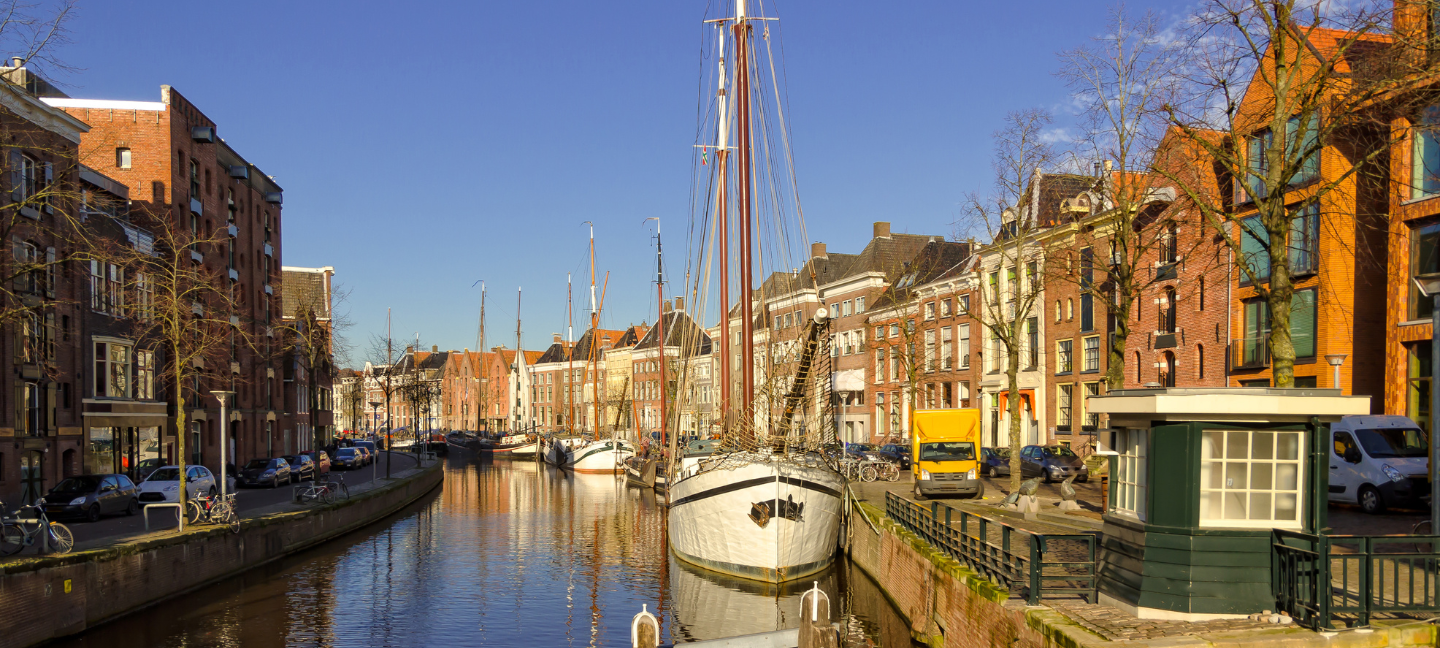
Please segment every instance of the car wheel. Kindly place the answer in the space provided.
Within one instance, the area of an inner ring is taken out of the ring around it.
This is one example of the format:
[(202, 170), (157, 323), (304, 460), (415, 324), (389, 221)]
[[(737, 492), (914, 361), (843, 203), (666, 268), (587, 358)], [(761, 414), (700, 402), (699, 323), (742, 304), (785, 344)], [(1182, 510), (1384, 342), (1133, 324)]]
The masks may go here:
[(1386, 508), (1385, 503), (1381, 494), (1374, 486), (1367, 485), (1362, 487), (1358, 493), (1358, 501), (1362, 510), (1368, 514), (1378, 514), (1384, 512)]
[(913, 496), (916, 501), (925, 501), (925, 496), (921, 492), (917, 484), (914, 488)]
[(278, 482), (278, 477), (272, 477), (272, 480), (270, 485), (271, 489), (278, 488), (279, 483)]
[(127, 507), (126, 511), (127, 515), (132, 516), (136, 515), (141, 511), (140, 506), (138, 500), (134, 499), (131, 499)]
[(1000, 476), (997, 468), (991, 465), (988, 470), (988, 477), (992, 479), (996, 479)]
[(86, 517), (87, 521), (92, 523), (100, 521), (101, 515), (98, 503), (97, 504), (93, 504), (86, 510)]
[(985, 486), (984, 482), (978, 482), (976, 492), (971, 498), (977, 500), (983, 499), (985, 491)]

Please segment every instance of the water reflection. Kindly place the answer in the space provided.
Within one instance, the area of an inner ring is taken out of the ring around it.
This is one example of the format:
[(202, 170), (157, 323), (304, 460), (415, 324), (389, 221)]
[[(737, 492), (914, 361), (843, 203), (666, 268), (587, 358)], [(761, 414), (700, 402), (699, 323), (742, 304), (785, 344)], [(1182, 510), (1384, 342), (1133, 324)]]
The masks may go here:
[[(473, 462), (451, 458), (444, 488), (380, 524), (96, 629), (59, 645), (93, 648), (236, 646), (259, 648), (275, 646), (627, 646), (630, 619), (644, 604), (660, 618), (667, 641), (684, 642), (798, 626), (798, 598), (809, 582), (778, 588), (695, 570), (669, 557), (665, 543), (665, 513), (652, 492), (627, 488), (611, 476), (566, 473), (527, 462)], [(817, 578), (840, 610), (856, 609), (845, 624), (859, 635), (896, 637), (873, 645), (908, 646), (908, 634), (873, 586), (846, 572), (843, 564)]]

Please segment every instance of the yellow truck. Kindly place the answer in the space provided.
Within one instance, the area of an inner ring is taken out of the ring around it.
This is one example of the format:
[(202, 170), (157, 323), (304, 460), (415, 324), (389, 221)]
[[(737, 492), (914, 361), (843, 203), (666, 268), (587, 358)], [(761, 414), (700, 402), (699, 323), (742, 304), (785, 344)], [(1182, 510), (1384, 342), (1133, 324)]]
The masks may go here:
[(980, 453), (981, 418), (979, 409), (944, 409), (940, 410), (916, 410), (911, 418), (912, 464), (915, 481), (914, 493), (917, 499), (937, 495), (960, 495), (978, 498), (983, 496), (984, 486), (979, 477), (978, 457)]

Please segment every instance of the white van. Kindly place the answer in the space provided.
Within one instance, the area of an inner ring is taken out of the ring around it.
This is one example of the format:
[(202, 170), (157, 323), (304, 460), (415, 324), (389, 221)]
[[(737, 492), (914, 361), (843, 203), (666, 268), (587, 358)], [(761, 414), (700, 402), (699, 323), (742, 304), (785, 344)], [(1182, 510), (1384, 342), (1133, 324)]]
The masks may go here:
[(1332, 440), (1329, 461), (1329, 501), (1358, 504), (1366, 513), (1381, 513), (1390, 505), (1409, 504), (1416, 507), (1421, 496), (1429, 493), (1429, 480), (1426, 474), (1429, 449), (1428, 438), (1415, 422), (1405, 416), (1389, 415), (1357, 415), (1343, 417), (1340, 421), (1331, 425)]

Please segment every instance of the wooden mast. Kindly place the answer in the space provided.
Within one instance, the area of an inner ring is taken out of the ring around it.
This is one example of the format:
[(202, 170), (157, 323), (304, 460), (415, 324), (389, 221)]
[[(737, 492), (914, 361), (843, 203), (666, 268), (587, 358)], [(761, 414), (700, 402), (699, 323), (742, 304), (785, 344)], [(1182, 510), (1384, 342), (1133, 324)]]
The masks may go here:
[(753, 237), (751, 218), (751, 183), (750, 100), (748, 52), (749, 26), (745, 11), (745, 0), (736, 0), (736, 18), (733, 28), (736, 53), (736, 99), (735, 104), (737, 128), (737, 218), (740, 230), (739, 276), (741, 328), (742, 414), (750, 420), (754, 415), (754, 357), (752, 289), (751, 275), (753, 263), (752, 255)]
[(659, 373), (660, 389), (659, 394), (660, 400), (659, 407), (660, 421), (659, 430), (661, 434), (660, 443), (665, 445), (667, 437), (667, 420), (666, 393), (667, 389), (665, 348), (666, 338), (664, 317), (665, 319), (663, 284), (663, 260), (660, 233), (660, 218), (655, 218), (657, 225), (657, 277), (656, 282), (657, 286), (659, 317), (657, 321), (657, 333), (656, 337), (659, 344)]
[(573, 298), (571, 273), (567, 273), (567, 332), (568, 348), (564, 349), (565, 367), (565, 372), (562, 378), (562, 387), (565, 391), (565, 397), (568, 407), (566, 426), (567, 434), (573, 436), (574, 432), (574, 421), (575, 411), (573, 394), (569, 393), (573, 390), (573, 348), (574, 344), (573, 335)]
[[(593, 231), (593, 223), (590, 223), (590, 239), (589, 243), (591, 279), (590, 293), (591, 311), (591, 323), (590, 327), (591, 341), (587, 349), (587, 366), (586, 371), (592, 375), (587, 377), (594, 387), (595, 380), (593, 367), (596, 355), (598, 331), (598, 312), (596, 298), (595, 263), (595, 251)], [(600, 437), (598, 409), (599, 400), (598, 390), (592, 392), (594, 401), (596, 406), (594, 418), (596, 429), (593, 436), (593, 440), (598, 441)]]
[(716, 148), (718, 181), (716, 216), (718, 220), (718, 236), (720, 288), (720, 338), (719, 343), (720, 365), (720, 421), (722, 433), (728, 432), (732, 411), (733, 384), (731, 377), (731, 337), (729, 321), (729, 271), (728, 267), (729, 245), (728, 227), (729, 223), (727, 187), (728, 181), (727, 172), (729, 123), (726, 102), (726, 87), (725, 50), (723, 39), (720, 51), (717, 99), (717, 144)]
[[(486, 287), (482, 281), (482, 295), (478, 336), (477, 351), (480, 361), (480, 371), (477, 380), (476, 403), (476, 410), (477, 419), (476, 434), (480, 435), (480, 428), (484, 415), (485, 400), (484, 396), (486, 368), (483, 351), (485, 339), (484, 333), (485, 319), (485, 307)], [(486, 433), (490, 432), (487, 425)]]

